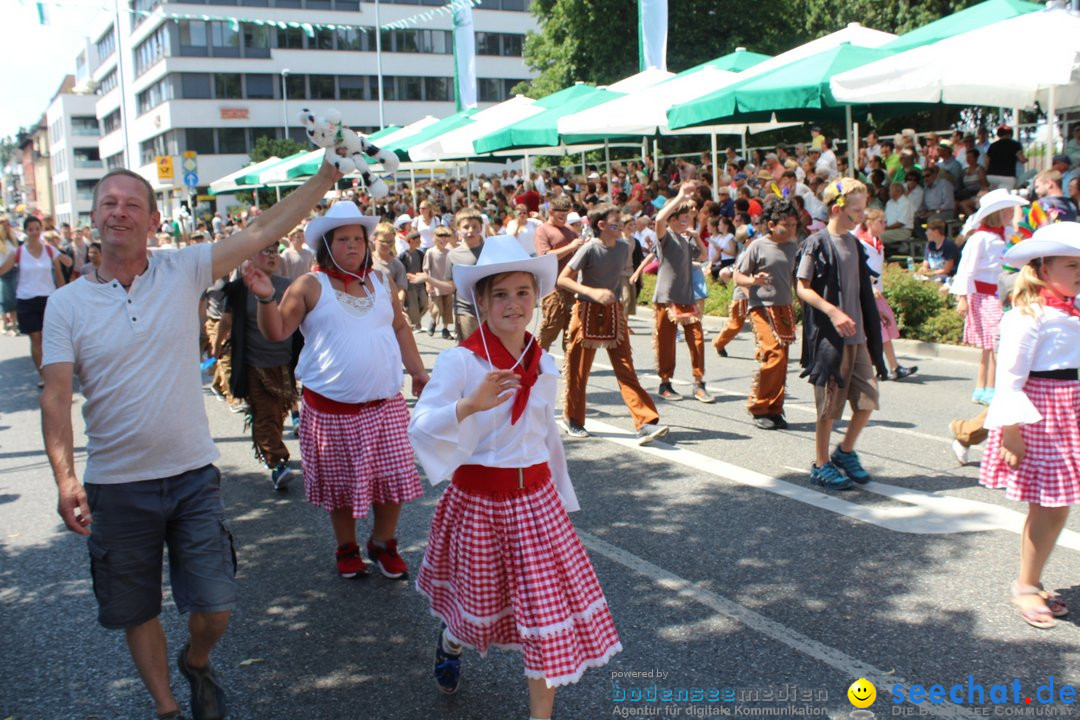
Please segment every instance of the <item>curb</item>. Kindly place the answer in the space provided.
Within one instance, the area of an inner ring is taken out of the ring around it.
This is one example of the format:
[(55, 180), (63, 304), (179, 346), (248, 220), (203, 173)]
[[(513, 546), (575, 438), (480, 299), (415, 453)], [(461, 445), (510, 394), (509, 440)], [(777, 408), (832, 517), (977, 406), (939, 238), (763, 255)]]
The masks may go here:
[[(908, 339), (899, 339), (892, 342), (897, 353), (908, 357), (944, 359), (978, 364), (982, 350), (973, 347), (934, 343)], [(721, 331), (729, 319), (725, 316), (706, 315), (703, 319), (703, 324), (709, 331)]]

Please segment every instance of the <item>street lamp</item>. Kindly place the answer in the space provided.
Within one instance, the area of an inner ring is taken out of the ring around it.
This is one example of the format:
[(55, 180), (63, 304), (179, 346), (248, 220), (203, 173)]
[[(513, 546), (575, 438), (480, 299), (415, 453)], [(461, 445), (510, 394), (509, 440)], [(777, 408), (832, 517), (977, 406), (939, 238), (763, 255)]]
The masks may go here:
[(282, 103), (284, 134), (284, 139), (289, 139), (289, 126), (287, 104), (288, 97), (287, 94), (287, 78), (290, 74), (290, 70), (286, 68), (281, 70), (282, 84)]

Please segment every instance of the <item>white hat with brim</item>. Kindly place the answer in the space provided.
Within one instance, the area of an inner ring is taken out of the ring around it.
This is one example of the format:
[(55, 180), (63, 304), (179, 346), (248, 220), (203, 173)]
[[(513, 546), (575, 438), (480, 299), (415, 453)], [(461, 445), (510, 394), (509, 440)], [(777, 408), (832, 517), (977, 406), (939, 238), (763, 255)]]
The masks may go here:
[(1028, 205), (1028, 201), (1016, 195), (1011, 194), (1007, 189), (1000, 188), (987, 193), (980, 199), (979, 208), (974, 217), (973, 221), (976, 225), (989, 216), (999, 211), (1013, 207)]
[(570, 225), (582, 222), (583, 218), (576, 212), (572, 211), (567, 214), (566, 220), (566, 224)]
[(476, 283), (484, 277), (505, 273), (518, 272), (530, 273), (536, 277), (540, 299), (551, 293), (555, 288), (558, 270), (558, 259), (552, 254), (530, 257), (517, 239), (509, 235), (501, 235), (488, 238), (484, 241), (483, 248), (475, 265), (454, 265), (452, 269), (453, 280), (458, 298), (470, 304), (475, 304), (474, 290)]
[(401, 214), (395, 219), (394, 223), (394, 227), (399, 229), (405, 225), (412, 223), (412, 218), (407, 214)]
[(1005, 264), (1015, 268), (1019, 268), (1035, 259), (1060, 256), (1080, 257), (1080, 222), (1057, 222), (1039, 228), (1031, 237), (1016, 244), (1005, 253), (1003, 260)]
[(380, 218), (373, 216), (366, 216), (362, 214), (357, 206), (352, 201), (340, 201), (332, 205), (325, 215), (316, 218), (310, 221), (305, 230), (305, 245), (313, 252), (317, 253), (322, 238), (336, 228), (354, 225), (360, 225), (364, 227), (369, 240), (376, 226), (380, 222)]

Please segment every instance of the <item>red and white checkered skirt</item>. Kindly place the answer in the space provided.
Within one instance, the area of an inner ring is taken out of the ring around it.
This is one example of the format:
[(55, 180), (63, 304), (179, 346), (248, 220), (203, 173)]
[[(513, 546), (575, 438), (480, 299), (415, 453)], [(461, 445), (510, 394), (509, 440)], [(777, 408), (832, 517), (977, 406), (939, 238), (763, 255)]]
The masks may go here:
[(895, 315), (888, 302), (883, 296), (877, 295), (875, 299), (881, 322), (882, 342), (888, 342), (898, 339), (900, 334), (897, 324)]
[(301, 416), (300, 443), (302, 464), (307, 500), (328, 511), (350, 507), (355, 518), (366, 517), (372, 504), (403, 503), (423, 497), (423, 490), (407, 433), (409, 414), (404, 398), (399, 394), (374, 407), (362, 409), (353, 414), (337, 414), (320, 411), (305, 400)]
[(1029, 378), (1023, 390), (1043, 417), (1040, 422), (1021, 426), (1021, 434), (1025, 444), (1025, 456), (1016, 470), (1011, 469), (1000, 457), (1001, 428), (990, 429), (980, 471), (980, 483), (990, 488), (1006, 488), (1006, 497), (1012, 500), (1049, 507), (1059, 507), (1080, 503), (1080, 381)]
[(963, 342), (979, 348), (993, 350), (997, 338), (1000, 321), (1002, 317), (1002, 305), (996, 296), (980, 293), (974, 293), (967, 296), (968, 304), (968, 312), (965, 319), (963, 337)]
[(534, 490), (511, 496), (487, 496), (468, 493), (452, 483), (440, 500), (434, 515), (427, 549), (418, 574), (417, 589), (430, 600), (432, 614), (446, 623), (451, 640), (485, 653), (491, 647), (523, 650), (526, 677), (545, 679), (549, 688), (576, 682), (587, 668), (601, 666), (622, 649), (607, 603), (590, 561), (550, 480)]

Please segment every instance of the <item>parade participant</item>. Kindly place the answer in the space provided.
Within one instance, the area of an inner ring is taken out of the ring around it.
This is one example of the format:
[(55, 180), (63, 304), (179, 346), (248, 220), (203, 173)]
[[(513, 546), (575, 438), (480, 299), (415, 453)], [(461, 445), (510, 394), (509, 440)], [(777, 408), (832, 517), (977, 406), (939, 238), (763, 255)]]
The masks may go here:
[[(13, 336), (17, 334), (17, 319), (16, 314), (17, 302), (16, 293), (18, 274), (18, 269), (12, 269), (5, 273), (0, 273), (0, 308), (3, 314), (3, 329), (6, 334)], [(15, 233), (12, 229), (9, 218), (5, 215), (0, 217), (0, 263), (2, 263), (19, 248), (19, 243)]]
[(981, 349), (975, 390), (972, 395), (972, 402), (988, 405), (994, 397), (995, 369), (994, 348), (1002, 312), (1002, 305), (997, 295), (1002, 255), (1005, 250), (1006, 226), (1011, 220), (1015, 207), (1029, 204), (1022, 198), (1010, 194), (1008, 190), (1001, 188), (988, 193), (979, 200), (979, 209), (971, 221), (976, 230), (964, 243), (956, 273), (950, 286), (950, 293), (958, 296), (956, 311), (965, 318), (963, 341)]
[(566, 513), (578, 509), (554, 417), (558, 376), (555, 362), (526, 330), (539, 298), (554, 290), (558, 264), (553, 254), (530, 258), (512, 236), (489, 238), (475, 267), (455, 267), (454, 282), (461, 299), (476, 304), (485, 324), (463, 346), (443, 352), (437, 360), (431, 383), (417, 404), (408, 430), (418, 457), (432, 484), (452, 479), (436, 509), (417, 586), (443, 624), (435, 649), (434, 675), (440, 691), (451, 694), (459, 688), (463, 648), (471, 647), (485, 654), (492, 646), (519, 648), (523, 651), (531, 719), (551, 718), (556, 687), (576, 682), (587, 668), (604, 665), (621, 647), (608, 606), (588, 557)]
[[(190, 638), (178, 655), (177, 666), (192, 688), (192, 714), (196, 720), (225, 718), (225, 692), (208, 656), (225, 629), (237, 598), (233, 545), (220, 494), (220, 474), (212, 463), (218, 457), (206, 418), (200, 382), (197, 303), (204, 289), (296, 224), (341, 175), (326, 162), (314, 176), (252, 222), (246, 230), (216, 244), (199, 244), (176, 252), (147, 255), (147, 235), (160, 222), (153, 187), (139, 174), (121, 168), (108, 172), (95, 186), (91, 216), (102, 244), (102, 263), (95, 276), (80, 279), (52, 295), (45, 316), (43, 373), (46, 385), (41, 401), (44, 442), (58, 488), (58, 510), (67, 528), (87, 538), (101, 625), (125, 630), (131, 655), (160, 717), (182, 717), (170, 689), (166, 639), (160, 619), (163, 546), (168, 545), (172, 596), (180, 612), (187, 613)], [(74, 373), (78, 372), (88, 441), (84, 486), (75, 473), (71, 411)]]
[(63, 272), (65, 260), (70, 267), (71, 260), (51, 245), (42, 241), (43, 224), (41, 220), (29, 215), (24, 221), (25, 242), (8, 254), (0, 264), (0, 276), (18, 267), (18, 275), (15, 293), (16, 297), (16, 313), (19, 333), (30, 337), (31, 357), (38, 375), (38, 388), (44, 387), (44, 377), (42, 371), (42, 333), (45, 309), (50, 296), (60, 287), (64, 285)]
[(425, 283), (408, 281), (408, 275), (422, 272), (424, 258), (426, 253), (420, 249), (421, 233), (417, 231), (412, 231), (406, 235), (407, 250), (397, 257), (406, 272), (406, 285), (401, 288), (403, 295), (403, 304), (411, 325), (416, 332), (423, 330), (421, 321), (428, 308), (428, 296)]
[[(449, 245), (453, 237), (453, 231), (442, 225), (434, 231), (434, 246), (425, 253), (422, 270), (429, 277), (445, 282), (451, 281), (449, 259)], [(449, 326), (453, 321), (453, 293), (437, 287), (432, 282), (426, 282), (431, 312), (431, 318), (429, 328), (429, 335), (434, 335), (437, 324), (442, 323), (442, 339), (451, 339)]]
[(1075, 297), (1080, 293), (1080, 224), (1063, 221), (1039, 228), (1032, 237), (1010, 249), (1003, 259), (1008, 265), (1021, 268), (1012, 296), (1013, 309), (1001, 321), (997, 389), (984, 423), (990, 432), (980, 471), (980, 483), (991, 488), (1006, 488), (1006, 498), (1028, 504), (1028, 513), (1022, 535), (1019, 574), (1012, 587), (1012, 599), (1026, 623), (1043, 630), (1056, 626), (1056, 619), (1069, 613), (1064, 600), (1042, 586), (1042, 572), (1068, 516), (1069, 506), (1080, 501), (1080, 315)]
[(879, 373), (878, 380), (900, 380), (917, 373), (917, 366), (906, 367), (900, 365), (896, 357), (892, 342), (900, 337), (895, 314), (883, 294), (884, 286), (882, 278), (885, 262), (885, 249), (881, 238), (885, 226), (884, 213), (877, 209), (871, 209), (866, 211), (864, 220), (854, 232), (855, 237), (859, 240), (867, 257), (867, 263), (871, 272), (875, 300), (880, 318), (884, 357), (889, 368), (889, 373)]
[[(456, 214), (454, 220), (460, 243), (449, 251), (447, 260), (450, 271), (457, 266), (470, 266), (474, 265), (482, 250), (484, 242), (483, 229), (483, 217), (479, 211), (467, 207)], [(459, 296), (455, 300), (454, 308), (455, 316), (455, 331), (459, 345), (475, 332), (479, 325), (472, 306)], [(416, 273), (408, 279), (412, 282), (425, 282), (436, 288), (449, 293), (455, 293), (455, 283), (451, 280), (441, 280), (426, 273)]]
[(535, 240), (536, 230), (543, 224), (541, 220), (530, 216), (530, 209), (524, 204), (517, 204), (514, 209), (514, 218), (508, 222), (505, 233), (516, 237), (525, 250), (531, 255), (537, 255)]
[(315, 261), (314, 254), (304, 244), (304, 229), (301, 225), (291, 230), (288, 236), (288, 247), (282, 251), (278, 272), (291, 282), (296, 280), (310, 270)]
[[(736, 284), (733, 290), (728, 312), (728, 323), (713, 342), (713, 346), (721, 357), (728, 357), (726, 347), (744, 327), (748, 312), (748, 297), (744, 288)], [(735, 234), (735, 241), (737, 245), (743, 247), (743, 251), (739, 255), (736, 262), (740, 259), (745, 250), (756, 239), (750, 236), (746, 226), (742, 226)], [(734, 269), (725, 269), (720, 276), (721, 279), (732, 279), (734, 275)]]
[[(379, 273), (389, 281), (391, 293), (399, 303), (403, 301), (405, 290), (409, 283), (404, 265), (395, 254), (395, 236), (392, 228), (388, 223), (380, 222), (371, 233), (372, 237), (371, 244), (369, 251), (374, 251), (372, 262), (372, 269)], [(319, 262), (322, 267), (327, 266)], [(311, 244), (305, 239), (305, 243)]]
[[(860, 462), (855, 446), (873, 411), (878, 409), (878, 389), (874, 370), (883, 371), (880, 324), (865, 252), (851, 233), (863, 219), (867, 198), (866, 185), (849, 178), (829, 182), (822, 198), (831, 213), (828, 225), (804, 241), (797, 263), (797, 294), (803, 305), (804, 330), (800, 363), (813, 386), (817, 416), (815, 431), (816, 458), (810, 473), (810, 481), (830, 490), (848, 490), (854, 482), (863, 484), (872, 479)], [(842, 417), (845, 402), (850, 402), (852, 413), (845, 435), (837, 449), (830, 456), (829, 445), (834, 422)]]
[(434, 230), (441, 224), (441, 220), (435, 213), (437, 206), (429, 200), (424, 200), (419, 204), (420, 215), (411, 220), (411, 229), (419, 233), (420, 238), (419, 249), (425, 253), (434, 243)]
[[(550, 204), (547, 222), (536, 229), (534, 239), (537, 255), (553, 254), (558, 260), (560, 272), (568, 263), (570, 259), (584, 243), (579, 233), (569, 227), (567, 222), (572, 206), (570, 197), (560, 196), (553, 199)], [(541, 324), (538, 334), (538, 343), (546, 352), (559, 333), (563, 333), (563, 345), (564, 351), (568, 339), (566, 334), (572, 314), (574, 299), (572, 293), (558, 287), (555, 292), (543, 299)]]
[[(244, 281), (258, 301), (258, 326), (270, 342), (281, 342), (299, 328), (305, 341), (296, 372), (303, 386), (300, 434), (301, 455), (307, 500), (328, 511), (337, 544), (337, 572), (346, 579), (369, 573), (356, 543), (356, 520), (367, 516), (374, 506), (374, 526), (366, 547), (369, 556), (387, 578), (403, 578), (409, 569), (397, 551), (396, 530), (402, 504), (423, 496), (407, 436), (408, 410), (401, 394), (403, 361), (412, 379), (412, 394), (419, 395), (428, 378), (400, 304), (390, 287), (370, 271), (372, 267), (368, 236), (377, 230), (378, 218), (362, 215), (353, 201), (339, 201), (323, 216), (310, 221), (305, 230), (305, 243), (316, 255), (317, 269), (292, 283), (279, 304), (273, 302), (270, 278), (252, 266), (244, 268)], [(393, 241), (392, 233), (380, 240)]]
[[(714, 402), (704, 385), (704, 337), (700, 318), (697, 311), (691, 274), (693, 262), (707, 252), (701, 240), (688, 232), (693, 218), (694, 205), (691, 199), (697, 187), (696, 181), (690, 180), (681, 184), (675, 197), (668, 201), (656, 216), (657, 243), (655, 256), (659, 261), (654, 299), (655, 318), (654, 333), (657, 373), (660, 379), (659, 397), (674, 402), (683, 398), (673, 388), (671, 382), (675, 370), (676, 338), (677, 331), (681, 325), (689, 349), (694, 381), (694, 398), (706, 403)], [(646, 257), (643, 266), (652, 260), (652, 255)]]
[[(232, 357), (231, 392), (234, 397), (246, 400), (249, 406), (252, 440), (256, 458), (268, 468), (273, 489), (284, 492), (294, 473), (288, 465), (290, 454), (283, 441), (284, 421), (296, 400), (296, 385), (292, 370), (294, 346), (294, 335), (277, 342), (268, 341), (260, 332), (257, 319), (257, 299), (240, 277), (225, 286), (225, 305), (217, 337), (230, 336)], [(249, 261), (254, 268), (269, 277), (273, 287), (273, 303), (279, 303), (290, 284), (288, 279), (277, 274), (280, 256), (275, 242), (254, 255)]]
[(747, 292), (749, 313), (755, 334), (756, 356), (760, 366), (754, 378), (747, 402), (747, 409), (754, 419), (754, 424), (761, 429), (784, 429), (788, 426), (783, 411), (790, 344), (795, 341), (796, 329), (792, 290), (795, 257), (798, 249), (795, 243), (798, 225), (798, 213), (793, 204), (786, 199), (767, 202), (762, 215), (768, 231), (763, 237), (754, 241), (739, 258), (734, 276), (735, 283)]
[(669, 428), (660, 426), (655, 404), (640, 384), (634, 367), (626, 320), (618, 295), (622, 272), (632, 248), (620, 236), (620, 212), (611, 205), (602, 204), (589, 213), (589, 223), (599, 235), (582, 246), (559, 274), (558, 285), (574, 293), (576, 298), (569, 330), (565, 364), (566, 386), (563, 420), (567, 433), (573, 437), (589, 437), (584, 425), (586, 410), (586, 386), (597, 349), (606, 350), (624, 401), (632, 416), (639, 443), (643, 445), (665, 436)]

